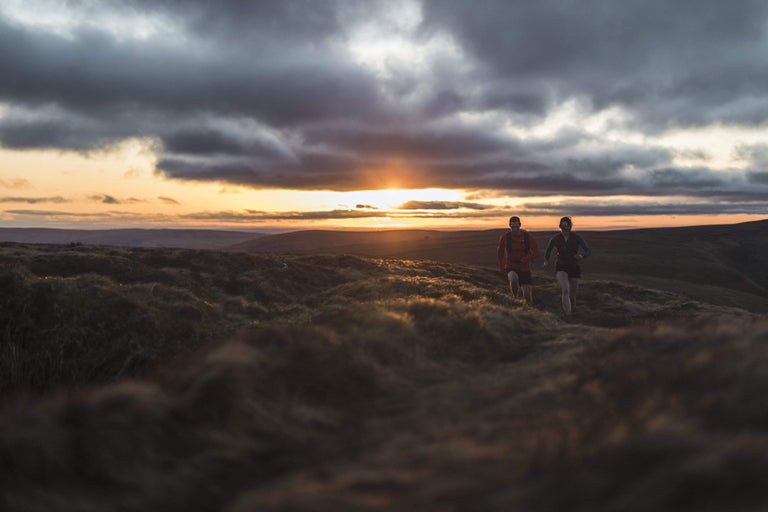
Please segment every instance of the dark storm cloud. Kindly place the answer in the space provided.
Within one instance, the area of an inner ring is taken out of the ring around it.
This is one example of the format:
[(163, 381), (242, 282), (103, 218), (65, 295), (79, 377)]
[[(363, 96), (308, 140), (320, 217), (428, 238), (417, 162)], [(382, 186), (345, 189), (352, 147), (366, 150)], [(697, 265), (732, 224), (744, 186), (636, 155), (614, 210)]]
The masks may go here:
[(89, 119), (72, 112), (67, 112), (48, 106), (35, 111), (20, 109), (12, 109), (0, 119), (0, 144), (6, 148), (19, 149), (57, 149), (79, 151), (94, 149), (116, 142), (125, 137), (133, 135), (137, 131), (123, 125), (111, 126), (93, 118)]
[(655, 189), (673, 190), (690, 189), (694, 190), (701, 189), (714, 189), (726, 186), (730, 180), (723, 177), (722, 173), (715, 173), (706, 169), (679, 169), (672, 168), (668, 169), (659, 169), (651, 171), (649, 176), (650, 186)]
[(653, 170), (646, 174), (645, 179), (635, 184), (632, 189), (645, 195), (684, 195), (702, 198), (710, 198), (715, 201), (726, 200), (768, 200), (768, 188), (755, 186), (754, 173), (742, 171), (718, 172), (703, 168), (667, 168)]
[(468, 129), (456, 126), (431, 126), (429, 130), (420, 125), (414, 129), (400, 126), (388, 129), (352, 125), (338, 128), (321, 127), (305, 131), (307, 142), (316, 144), (331, 143), (337, 148), (349, 151), (354, 150), (369, 158), (378, 158), (395, 157), (417, 162), (427, 160), (468, 158), (510, 151), (522, 151), (517, 143), (494, 133)]
[(217, 38), (225, 38), (238, 41), (260, 39), (270, 36), (269, 41), (276, 46), (280, 43), (270, 38), (281, 36), (307, 43), (335, 36), (351, 19), (365, 15), (373, 5), (383, 3), (373, 0), (362, 6), (357, 2), (346, 0), (316, 1), (298, 0), (260, 0), (256, 2), (237, 0), (221, 0), (214, 2), (203, 0), (109, 0), (104, 3), (119, 11), (129, 13), (133, 11), (153, 12), (165, 15), (167, 19), (179, 22), (190, 32)]
[(768, 184), (768, 172), (751, 172), (747, 174), (749, 182), (755, 184), (759, 185), (763, 185)]
[(280, 148), (266, 141), (256, 140), (243, 134), (231, 133), (213, 129), (192, 129), (176, 132), (172, 132), (162, 138), (164, 149), (171, 153), (193, 155), (227, 154), (232, 155), (249, 155), (271, 157), (278, 157), (282, 156)]
[(766, 45), (765, 21), (768, 14), (768, 4), (759, 0), (738, 0), (726, 6), (718, 0), (705, 0), (698, 2), (668, 2), (664, 0), (625, 0), (621, 2), (546, 0), (534, 2), (498, 0), (483, 0), (469, 3), (462, 0), (424, 0), (426, 30), (447, 29), (497, 80), (501, 91), (510, 87), (503, 78), (513, 78), (515, 84), (524, 84), (530, 92), (539, 84), (538, 103), (544, 108), (552, 97), (582, 96), (597, 108), (619, 104), (631, 109), (648, 123), (648, 128), (718, 121), (760, 123), (766, 120), (768, 107), (748, 100), (764, 97), (768, 69), (764, 65)]
[(358, 171), (357, 160), (350, 156), (330, 153), (317, 153), (309, 152), (297, 159), (271, 161), (267, 160), (235, 158), (223, 156), (201, 158), (179, 157), (170, 157), (162, 159), (157, 163), (157, 170), (167, 177), (175, 179), (234, 183), (272, 188), (356, 190), (386, 186), (384, 182), (377, 184), (377, 174), (374, 170), (366, 171)]
[(55, 104), (67, 109), (100, 117), (122, 113), (121, 109), (160, 111), (176, 114), (198, 110), (208, 110), (223, 115), (237, 113), (280, 125), (337, 117), (347, 117), (351, 112), (370, 113), (378, 108), (375, 80), (357, 67), (329, 53), (321, 59), (310, 60), (308, 55), (299, 55), (296, 62), (276, 58), (275, 50), (291, 50), (275, 38), (269, 58), (254, 60), (254, 48), (240, 46), (233, 50), (217, 40), (196, 41), (194, 35), (186, 46), (153, 39), (119, 41), (109, 35), (91, 29), (77, 31), (72, 38), (36, 32), (11, 24), (0, 17), (0, 87), (0, 99), (29, 106)]
[[(693, 158), (707, 165), (711, 158), (704, 149), (676, 149), (648, 143), (623, 143), (574, 119), (573, 125), (540, 136), (520, 135), (545, 123), (564, 102), (574, 103), (581, 118), (613, 107), (624, 113), (604, 126), (634, 132), (637, 141), (679, 126), (743, 124), (753, 126), (768, 123), (767, 3), (755, 0), (676, 2), (658, 0), (590, 1), (423, 0), (423, 21), (410, 33), (391, 20), (405, 15), (387, 2), (278, 0), (262, 1), (105, 0), (65, 4), (88, 21), (107, 13), (127, 20), (137, 14), (155, 18), (162, 31), (134, 38), (125, 24), (118, 35), (97, 23), (73, 25), (65, 35), (14, 22), (0, 7), (0, 139), (3, 148), (72, 150), (87, 153), (135, 136), (155, 142), (156, 174), (178, 180), (218, 182), (265, 188), (341, 190), (442, 187), (525, 195), (681, 195), (746, 201), (767, 194), (765, 145), (742, 146), (736, 154), (751, 166), (747, 173), (675, 166), (675, 157)], [(409, 66), (386, 58), (384, 71), (371, 65), (375, 57), (356, 57), (348, 44), (359, 23), (374, 21), (387, 33), (420, 43), (441, 40), (440, 48), (456, 44), (455, 56), (446, 50)]]
[(548, 194), (559, 194), (570, 191), (585, 191), (594, 190), (610, 193), (627, 184), (623, 180), (600, 177), (581, 177), (564, 171), (550, 170), (538, 163), (505, 159), (469, 161), (428, 161), (403, 163), (398, 157), (371, 159), (345, 153), (307, 152), (294, 160), (266, 161), (220, 158), (169, 158), (160, 160), (156, 166), (165, 176), (177, 179), (194, 179), (200, 181), (225, 181), (277, 188), (302, 189), (332, 189), (345, 191), (390, 188), (426, 188), (436, 186), (447, 188), (501, 188)]

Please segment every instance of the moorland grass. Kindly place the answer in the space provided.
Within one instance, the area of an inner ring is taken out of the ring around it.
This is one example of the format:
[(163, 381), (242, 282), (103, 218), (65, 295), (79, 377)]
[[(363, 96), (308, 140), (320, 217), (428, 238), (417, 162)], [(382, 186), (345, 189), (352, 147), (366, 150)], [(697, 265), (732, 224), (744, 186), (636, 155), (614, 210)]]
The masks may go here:
[[(0, 412), (0, 501), (9, 511), (286, 510), (702, 510), (707, 509), (762, 510), (768, 497), (757, 485), (768, 466), (768, 422), (763, 399), (768, 373), (768, 324), (760, 315), (698, 303), (676, 295), (608, 281), (584, 282), (577, 315), (565, 321), (559, 313), (558, 290), (551, 281), (536, 284), (537, 309), (511, 299), (503, 276), (489, 270), (434, 262), (330, 256), (287, 256), (160, 249), (57, 248), (0, 244), (0, 296), (5, 403)], [(116, 257), (118, 270), (77, 261), (80, 254), (87, 262)], [(57, 249), (68, 255), (67, 266), (57, 260)]]

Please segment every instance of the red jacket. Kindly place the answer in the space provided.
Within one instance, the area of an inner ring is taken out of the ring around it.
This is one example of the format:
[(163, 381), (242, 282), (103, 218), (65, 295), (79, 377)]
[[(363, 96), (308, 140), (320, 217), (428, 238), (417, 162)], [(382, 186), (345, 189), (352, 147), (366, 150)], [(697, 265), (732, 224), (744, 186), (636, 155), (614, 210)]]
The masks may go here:
[[(511, 230), (500, 237), (497, 252), (498, 263), (500, 270), (509, 270), (530, 271), (530, 262), (539, 256), (539, 250), (535, 238), (524, 230), (520, 230), (520, 234), (516, 236)], [(511, 234), (511, 252), (508, 251), (507, 244), (507, 234)], [(525, 244), (525, 237), (528, 236), (528, 250), (526, 253)]]

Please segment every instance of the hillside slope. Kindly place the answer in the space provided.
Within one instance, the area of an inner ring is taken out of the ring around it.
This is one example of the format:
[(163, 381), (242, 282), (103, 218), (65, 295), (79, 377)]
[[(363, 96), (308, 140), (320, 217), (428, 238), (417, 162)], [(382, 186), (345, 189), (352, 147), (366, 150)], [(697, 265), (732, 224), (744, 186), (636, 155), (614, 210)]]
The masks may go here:
[[(0, 244), (4, 283), (0, 319), (2, 375), (16, 377), (1, 388), (6, 402), (0, 411), (0, 499), (5, 511), (222, 511), (579, 510), (764, 510), (768, 501), (762, 482), (768, 463), (768, 431), (764, 403), (768, 358), (768, 318), (743, 311), (698, 303), (677, 294), (609, 281), (594, 280), (584, 285), (579, 316), (564, 320), (558, 313), (558, 294), (551, 280), (536, 284), (537, 309), (510, 299), (503, 278), (494, 270), (438, 262), (332, 256), (294, 256), (180, 250), (99, 248)], [(46, 382), (25, 380), (30, 372)]]
[[(733, 306), (764, 313), (768, 312), (768, 269), (763, 263), (768, 246), (768, 220), (733, 225), (581, 232), (593, 250), (593, 258), (584, 263), (585, 279), (609, 279), (632, 283), (645, 287), (681, 293), (694, 299), (726, 306)], [(442, 232), (438, 231), (328, 232), (312, 231), (281, 234), (237, 244), (237, 249), (262, 252), (306, 254), (315, 253), (351, 254), (361, 256), (433, 260), (496, 268), (496, 244), (505, 230)], [(532, 232), (543, 254), (553, 232)], [(540, 268), (543, 257), (538, 260), (534, 273), (543, 276), (547, 273)]]
[(80, 244), (137, 247), (164, 247), (202, 249), (222, 249), (244, 241), (257, 239), (263, 235), (258, 233), (218, 230), (196, 229), (129, 229), (83, 230), (40, 228), (0, 228), (0, 241), (6, 242), (50, 244), (65, 244), (76, 243)]

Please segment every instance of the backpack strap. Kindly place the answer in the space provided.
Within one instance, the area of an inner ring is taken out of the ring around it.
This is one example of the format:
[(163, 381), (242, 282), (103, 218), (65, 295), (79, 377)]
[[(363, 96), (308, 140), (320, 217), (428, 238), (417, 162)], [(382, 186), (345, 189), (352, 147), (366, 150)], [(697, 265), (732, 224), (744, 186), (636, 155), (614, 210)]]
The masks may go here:
[(562, 233), (558, 233), (559, 241), (562, 245), (566, 252), (575, 257), (578, 251), (578, 241), (574, 232), (573, 231), (567, 241)]
[[(530, 246), (529, 233), (525, 230), (521, 230), (523, 233), (523, 237), (524, 243), (525, 253), (528, 254), (530, 250)], [(506, 232), (506, 241), (507, 253), (510, 254), (512, 253), (512, 238), (511, 231)]]

